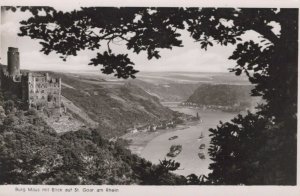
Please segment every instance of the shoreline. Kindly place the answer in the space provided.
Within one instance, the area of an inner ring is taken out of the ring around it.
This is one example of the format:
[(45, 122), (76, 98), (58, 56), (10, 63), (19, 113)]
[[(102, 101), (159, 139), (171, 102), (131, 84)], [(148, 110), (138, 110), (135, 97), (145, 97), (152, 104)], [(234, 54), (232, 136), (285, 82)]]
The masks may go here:
[[(177, 174), (186, 176), (192, 173), (197, 174), (202, 174), (206, 175), (210, 172), (209, 167), (211, 160), (208, 151), (209, 143), (210, 145), (209, 129), (217, 126), (220, 121), (226, 122), (233, 118), (234, 115), (230, 113), (219, 111), (206, 111), (190, 108), (168, 107), (171, 109), (185, 114), (192, 115), (199, 112), (202, 121), (187, 121), (180, 125), (172, 129), (160, 130), (156, 132), (135, 133), (135, 134), (130, 133), (123, 136), (123, 139), (131, 140), (127, 148), (133, 153), (155, 164), (158, 164), (160, 160), (164, 159), (169, 151), (171, 145), (182, 145), (182, 152), (172, 160), (180, 163), (180, 169), (173, 172)], [(203, 152), (206, 158), (201, 160), (198, 155), (199, 152)], [(206, 136), (200, 141), (198, 139), (200, 132)], [(167, 140), (177, 134), (178, 139), (171, 141)], [(199, 149), (199, 144), (204, 144), (206, 145), (205, 149)]]
[(198, 121), (190, 121), (186, 122), (184, 124), (178, 125), (174, 128), (164, 129), (165, 130), (160, 130), (153, 132), (144, 132), (132, 133), (128, 133), (122, 136), (121, 137), (121, 138), (129, 141), (129, 144), (128, 149), (134, 154), (141, 156), (141, 153), (147, 145), (150, 142), (155, 138), (163, 134), (173, 132), (180, 130), (186, 129), (192, 126), (194, 126), (201, 122)]

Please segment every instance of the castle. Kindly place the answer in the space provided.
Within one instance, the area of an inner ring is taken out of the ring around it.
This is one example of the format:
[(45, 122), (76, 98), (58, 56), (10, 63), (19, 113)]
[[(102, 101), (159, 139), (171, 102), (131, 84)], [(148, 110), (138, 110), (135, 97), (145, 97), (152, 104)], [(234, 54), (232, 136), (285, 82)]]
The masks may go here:
[(61, 78), (54, 78), (50, 77), (48, 73), (31, 72), (25, 71), (20, 72), (20, 66), (19, 53), (18, 48), (9, 47), (7, 54), (7, 66), (1, 65), (0, 69), (1, 85), (2, 90), (9, 92), (13, 95), (17, 96), (25, 105), (28, 109), (33, 108), (38, 110), (47, 109), (60, 110), (61, 104)]

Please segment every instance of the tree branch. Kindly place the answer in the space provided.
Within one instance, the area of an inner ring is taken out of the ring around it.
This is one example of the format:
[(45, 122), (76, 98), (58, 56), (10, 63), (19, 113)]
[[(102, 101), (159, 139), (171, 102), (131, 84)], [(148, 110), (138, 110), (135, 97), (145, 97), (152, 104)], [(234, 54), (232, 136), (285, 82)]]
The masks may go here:
[(265, 24), (261, 25), (258, 25), (252, 26), (252, 29), (257, 32), (270, 41), (275, 45), (279, 40), (279, 36), (278, 38)]

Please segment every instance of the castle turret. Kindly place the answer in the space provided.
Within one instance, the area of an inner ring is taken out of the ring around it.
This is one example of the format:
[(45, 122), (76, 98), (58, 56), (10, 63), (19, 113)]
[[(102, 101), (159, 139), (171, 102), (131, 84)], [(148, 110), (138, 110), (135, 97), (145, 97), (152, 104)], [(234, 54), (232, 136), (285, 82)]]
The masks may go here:
[(13, 76), (20, 75), (20, 68), (19, 55), (18, 48), (10, 47), (9, 46), (7, 54), (8, 64), (8, 72), (10, 76)]

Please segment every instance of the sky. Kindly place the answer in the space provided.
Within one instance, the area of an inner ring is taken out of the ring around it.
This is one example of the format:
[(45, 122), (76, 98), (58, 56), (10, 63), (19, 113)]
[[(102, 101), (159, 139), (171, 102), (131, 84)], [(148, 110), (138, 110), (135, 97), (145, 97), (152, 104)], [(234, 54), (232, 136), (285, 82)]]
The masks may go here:
[[(142, 52), (138, 55), (130, 51), (128, 51), (124, 45), (115, 45), (111, 48), (117, 53), (128, 53), (129, 57), (135, 64), (135, 69), (142, 71), (186, 72), (228, 72), (228, 68), (234, 67), (235, 62), (228, 59), (235, 47), (230, 45), (226, 47), (218, 45), (211, 47), (206, 51), (200, 48), (200, 45), (191, 38), (188, 33), (183, 31), (182, 34), (182, 38), (184, 47), (176, 47), (171, 50), (165, 49), (160, 51), (161, 58), (149, 60), (147, 58), (146, 52)], [(38, 40), (33, 40), (28, 37), (20, 37), (17, 35), (20, 26), (19, 22), (30, 17), (30, 13), (5, 11), (2, 8), (0, 29), (1, 35), (1, 57), (0, 62), (3, 64), (7, 64), (7, 47), (15, 47), (19, 48), (20, 56), (20, 63), (21, 69), (38, 70), (98, 70), (102, 67), (96, 67), (89, 65), (90, 59), (96, 56), (97, 51), (80, 51), (77, 56), (70, 56), (65, 63), (60, 59), (58, 54), (50, 53), (50, 55), (46, 55), (40, 52), (41, 46), (38, 42)], [(60, 10), (67, 11), (66, 7), (59, 7)], [(68, 6), (68, 10), (73, 9)]]

